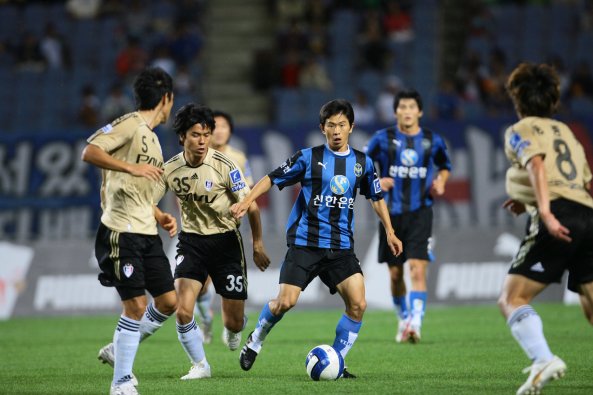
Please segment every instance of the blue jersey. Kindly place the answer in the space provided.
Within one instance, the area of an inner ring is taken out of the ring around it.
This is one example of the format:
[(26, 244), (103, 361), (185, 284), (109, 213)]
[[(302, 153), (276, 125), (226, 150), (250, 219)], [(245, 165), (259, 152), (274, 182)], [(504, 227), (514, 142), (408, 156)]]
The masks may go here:
[(296, 245), (312, 247), (338, 249), (353, 249), (354, 216), (353, 211), (357, 190), (367, 198), (376, 201), (383, 198), (379, 182), (372, 160), (362, 152), (350, 148), (346, 155), (340, 155), (332, 151), (325, 145), (321, 145), (299, 151), (268, 175), (273, 183), (280, 189), (300, 182), (301, 189), (290, 215), (286, 228), (288, 245)]
[(411, 136), (404, 134), (396, 126), (377, 131), (368, 143), (366, 151), (370, 158), (378, 164), (381, 177), (393, 177), (395, 186), (388, 192), (384, 194), (390, 213), (394, 215), (417, 210), (423, 207), (432, 206), (433, 200), (430, 191), (433, 179), (434, 166), (440, 170), (451, 170), (451, 164), (445, 143), (441, 136), (426, 129), (421, 129), (419, 133)]

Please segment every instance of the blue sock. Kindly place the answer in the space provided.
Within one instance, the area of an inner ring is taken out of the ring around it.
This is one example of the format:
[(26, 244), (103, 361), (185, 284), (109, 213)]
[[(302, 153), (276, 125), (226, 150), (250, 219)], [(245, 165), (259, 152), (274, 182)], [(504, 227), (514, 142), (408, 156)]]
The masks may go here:
[(284, 314), (276, 316), (271, 311), (267, 302), (262, 309), (256, 327), (251, 336), (251, 341), (248, 346), (255, 351), (259, 353), (262, 344), (268, 334), (277, 322), (281, 320)]
[(341, 354), (344, 359), (353, 345), (357, 338), (359, 332), (363, 322), (356, 321), (352, 319), (345, 314), (344, 313), (337, 325), (336, 330), (336, 336), (333, 344), (333, 348)]
[(406, 300), (406, 296), (405, 295), (403, 296), (392, 296), (393, 303), (396, 309), (396, 311), (400, 320), (404, 320), (408, 318), (409, 312)]
[(427, 292), (425, 291), (411, 291), (409, 299), (410, 299), (410, 305), (412, 317), (412, 325), (420, 326), (426, 310)]

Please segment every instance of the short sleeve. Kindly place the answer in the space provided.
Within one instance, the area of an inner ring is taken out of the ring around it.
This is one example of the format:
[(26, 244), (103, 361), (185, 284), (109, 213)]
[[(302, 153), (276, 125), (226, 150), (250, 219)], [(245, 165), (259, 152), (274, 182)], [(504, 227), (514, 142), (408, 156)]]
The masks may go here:
[(361, 180), (360, 187), (360, 193), (370, 200), (377, 201), (383, 199), (383, 196), (380, 184), (379, 178), (375, 169), (373, 162), (369, 156), (366, 156), (365, 167), (365, 172)]
[(298, 151), (290, 158), (289, 158), (277, 168), (268, 174), (273, 184), (278, 186), (279, 190), (287, 186), (293, 185), (301, 181), (303, 178), (307, 168), (307, 164), (302, 151)]
[(110, 123), (94, 133), (87, 141), (89, 143), (97, 146), (106, 152), (111, 153), (131, 139), (136, 131), (136, 129), (127, 127), (113, 127)]
[(541, 145), (540, 138), (539, 129), (528, 123), (520, 123), (509, 128), (505, 134), (505, 152), (507, 156), (511, 161), (519, 163), (521, 167), (525, 168), (530, 159), (538, 155), (545, 155), (545, 151)]

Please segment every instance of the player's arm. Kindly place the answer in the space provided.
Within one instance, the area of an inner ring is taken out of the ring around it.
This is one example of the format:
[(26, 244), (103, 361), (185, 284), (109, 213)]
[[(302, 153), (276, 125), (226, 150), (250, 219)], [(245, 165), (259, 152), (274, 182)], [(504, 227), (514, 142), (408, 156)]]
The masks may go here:
[(239, 219), (243, 217), (248, 210), (252, 203), (260, 196), (266, 193), (270, 190), (272, 186), (272, 182), (269, 176), (267, 175), (260, 179), (257, 183), (246, 197), (240, 202), (236, 203), (231, 206), (230, 211), (234, 218)]
[(259, 207), (255, 201), (253, 201), (248, 208), (248, 215), (253, 241), (253, 257), (255, 265), (262, 271), (266, 270), (270, 263), (270, 260), (267, 254), (263, 243), (262, 230), (262, 226)]
[(539, 214), (549, 233), (556, 238), (568, 242), (572, 240), (569, 236), (570, 231), (559, 222), (551, 211), (550, 206), (549, 192), (548, 188), (546, 171), (545, 170), (544, 157), (541, 155), (534, 155), (529, 161), (526, 166), (536, 199)]
[(447, 169), (442, 169), (438, 171), (437, 176), (433, 181), (432, 185), (432, 189), (437, 195), (441, 196), (444, 194), (445, 190), (445, 186), (451, 172)]
[(88, 144), (85, 148), (82, 153), (81, 159), (98, 167), (103, 169), (124, 172), (137, 177), (144, 177), (154, 181), (158, 181), (163, 171), (159, 168), (148, 164), (135, 164), (126, 162), (113, 157), (98, 146), (93, 144)]
[(172, 238), (176, 235), (177, 231), (177, 221), (175, 217), (168, 213), (162, 212), (155, 204), (153, 207), (154, 212), (154, 216), (157, 221), (162, 228), (168, 231), (170, 237)]
[(403, 250), (402, 243), (397, 237), (391, 223), (389, 212), (386, 205), (384, 199), (374, 201), (370, 200), (373, 208), (382, 223), (386, 233), (387, 242), (391, 251), (395, 256), (399, 256)]

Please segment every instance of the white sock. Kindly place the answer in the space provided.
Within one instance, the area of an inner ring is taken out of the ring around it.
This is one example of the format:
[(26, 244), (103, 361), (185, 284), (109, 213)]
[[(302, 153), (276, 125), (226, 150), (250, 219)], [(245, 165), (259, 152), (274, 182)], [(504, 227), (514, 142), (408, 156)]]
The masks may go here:
[(140, 334), (139, 330), (140, 322), (127, 317), (121, 316), (115, 331), (113, 339), (114, 349), (114, 372), (112, 385), (121, 384), (131, 380), (131, 376), (135, 357), (140, 341)]
[(142, 317), (139, 330), (141, 335), (140, 342), (144, 341), (148, 337), (154, 334), (157, 330), (161, 328), (163, 324), (169, 317), (169, 316), (163, 314), (156, 309), (154, 303), (147, 304), (146, 310)]
[(510, 315), (507, 322), (514, 337), (523, 349), (529, 358), (534, 362), (550, 361), (553, 357), (543, 333), (543, 325), (540, 317), (534, 309), (529, 305), (524, 305), (515, 309)]
[(213, 318), (212, 311), (212, 304), (214, 297), (215, 293), (214, 286), (210, 284), (207, 291), (204, 294), (199, 296), (196, 303), (197, 307), (196, 310), (199, 316), (201, 322), (211, 322)]
[(194, 365), (205, 359), (205, 352), (203, 346), (203, 336), (201, 331), (196, 324), (194, 319), (189, 323), (185, 325), (177, 323), (178, 338), (183, 348)]

